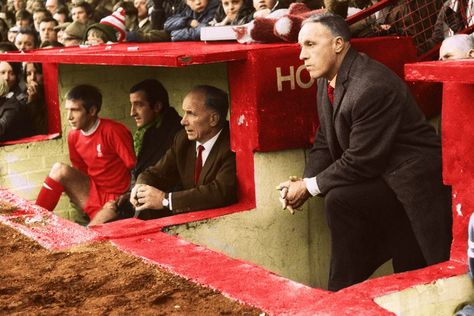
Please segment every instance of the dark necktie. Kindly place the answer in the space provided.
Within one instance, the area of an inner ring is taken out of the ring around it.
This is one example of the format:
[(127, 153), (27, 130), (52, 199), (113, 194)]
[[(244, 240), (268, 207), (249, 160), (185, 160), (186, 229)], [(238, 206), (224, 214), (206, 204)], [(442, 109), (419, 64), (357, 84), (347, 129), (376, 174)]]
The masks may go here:
[(202, 168), (202, 151), (204, 150), (204, 146), (200, 145), (199, 145), (197, 149), (197, 154), (195, 166), (195, 176), (194, 180), (196, 185), (198, 183)]
[(327, 89), (328, 97), (331, 104), (332, 106), (334, 102), (334, 88), (330, 85), (328, 83)]

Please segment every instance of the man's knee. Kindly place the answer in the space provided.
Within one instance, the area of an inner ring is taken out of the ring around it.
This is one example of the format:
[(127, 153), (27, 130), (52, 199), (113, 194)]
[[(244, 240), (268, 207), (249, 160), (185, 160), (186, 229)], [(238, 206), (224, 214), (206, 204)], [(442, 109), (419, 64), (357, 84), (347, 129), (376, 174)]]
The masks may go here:
[(341, 188), (336, 187), (332, 189), (325, 195), (324, 200), (325, 208), (327, 213), (331, 213), (337, 210), (341, 209), (341, 208), (345, 203), (348, 197), (346, 196), (345, 192), (346, 191)]
[(63, 184), (64, 180), (67, 179), (70, 173), (70, 169), (73, 168), (68, 165), (60, 162), (56, 162), (52, 167), (49, 174), (49, 177)]

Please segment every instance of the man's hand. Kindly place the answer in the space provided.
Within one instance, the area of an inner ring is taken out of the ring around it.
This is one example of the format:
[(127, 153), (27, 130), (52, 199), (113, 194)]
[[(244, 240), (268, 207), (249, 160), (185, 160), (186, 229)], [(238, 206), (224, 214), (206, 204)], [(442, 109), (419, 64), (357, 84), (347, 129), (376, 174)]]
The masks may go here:
[(26, 102), (32, 102), (38, 99), (39, 84), (37, 82), (33, 81), (28, 84), (27, 85), (27, 89), (28, 101)]
[(289, 181), (288, 190), (288, 192), (286, 196), (286, 200), (287, 200), (289, 205), (294, 209), (296, 209), (302, 206), (311, 195), (307, 189), (303, 179), (298, 179), (294, 181)]
[[(145, 209), (162, 209), (163, 207), (162, 203), (165, 196), (164, 192), (152, 186), (140, 184), (136, 191), (135, 199), (137, 203), (135, 207), (138, 212)], [(134, 193), (132, 189), (132, 195)], [(133, 203), (131, 197), (131, 201), (133, 205)], [(135, 186), (134, 189), (135, 191)]]
[(287, 208), (291, 211), (296, 209), (302, 206), (311, 195), (309, 193), (303, 180), (295, 177), (290, 177), (290, 180), (280, 183), (276, 188), (281, 191), (281, 194), (285, 195), (280, 197), (284, 202), (284, 209)]
[(130, 203), (136, 208), (140, 206), (138, 201), (137, 198), (137, 192), (139, 187), (143, 185), (141, 184), (135, 184), (135, 185), (132, 189), (130, 195)]

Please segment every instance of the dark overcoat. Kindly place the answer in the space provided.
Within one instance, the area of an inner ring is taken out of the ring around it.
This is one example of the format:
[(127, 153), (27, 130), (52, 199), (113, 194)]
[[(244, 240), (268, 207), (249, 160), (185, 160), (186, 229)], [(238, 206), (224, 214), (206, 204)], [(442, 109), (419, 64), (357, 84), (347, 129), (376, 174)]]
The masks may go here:
[(440, 141), (435, 131), (426, 121), (405, 83), (395, 74), (382, 64), (350, 48), (338, 72), (333, 105), (328, 100), (326, 79), (318, 79), (317, 107), (320, 123), (313, 146), (309, 153), (304, 173), (305, 177), (315, 177), (323, 196), (335, 187), (356, 184), (365, 180), (381, 177), (394, 192), (404, 207), (428, 265), (448, 260), (452, 235), (451, 230), (452, 221), (451, 214), (450, 190), (442, 184), (442, 167)]

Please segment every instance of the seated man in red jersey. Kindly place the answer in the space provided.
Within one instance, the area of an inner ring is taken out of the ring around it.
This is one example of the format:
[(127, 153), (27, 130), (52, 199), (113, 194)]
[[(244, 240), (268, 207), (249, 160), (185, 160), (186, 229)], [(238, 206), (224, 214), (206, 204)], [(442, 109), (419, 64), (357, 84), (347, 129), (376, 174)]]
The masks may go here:
[(72, 166), (58, 162), (54, 164), (48, 176), (45, 180), (35, 203), (53, 212), (63, 190), (67, 194), (71, 201), (85, 212), (91, 221), (89, 225), (93, 224), (95, 216), (105, 203), (111, 200), (115, 200), (119, 195), (128, 190), (130, 185), (131, 173), (136, 161), (131, 134), (125, 126), (112, 120), (97, 117), (102, 105), (102, 96), (98, 88), (88, 85), (80, 85), (73, 88), (67, 93), (65, 107), (67, 111), (67, 118), (72, 128), (68, 136), (69, 153)]

